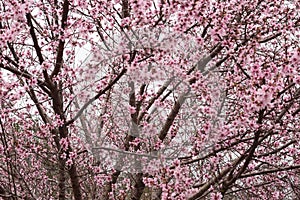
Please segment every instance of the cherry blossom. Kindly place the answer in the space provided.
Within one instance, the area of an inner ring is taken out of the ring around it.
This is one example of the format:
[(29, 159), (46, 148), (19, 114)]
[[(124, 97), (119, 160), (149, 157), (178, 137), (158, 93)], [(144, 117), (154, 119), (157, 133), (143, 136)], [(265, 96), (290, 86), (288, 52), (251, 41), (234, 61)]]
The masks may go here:
[(104, 1), (56, 0), (40, 1), (0, 0), (0, 183), (0, 198), (5, 199), (160, 199), (294, 199), (299, 197), (299, 174), (300, 74), (299, 30), (300, 20), (299, 2), (284, 0), (204, 1), (146, 0), (122, 0)]

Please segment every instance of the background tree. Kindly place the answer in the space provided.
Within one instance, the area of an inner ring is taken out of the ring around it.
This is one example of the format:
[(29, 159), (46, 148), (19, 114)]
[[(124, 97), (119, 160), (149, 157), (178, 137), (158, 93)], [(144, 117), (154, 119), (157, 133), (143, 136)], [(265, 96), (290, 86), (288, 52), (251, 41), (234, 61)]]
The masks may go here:
[(2, 0), (0, 6), (0, 95), (1, 99), (0, 138), (0, 196), (4, 199), (203, 199), (299, 199), (299, 132), (300, 90), (299, 5), (298, 1), (278, 0), (183, 1), (163, 0), (159, 1), (119, 0), (108, 1), (96, 0), (85, 1), (75, 0), (48, 0), (36, 1)]

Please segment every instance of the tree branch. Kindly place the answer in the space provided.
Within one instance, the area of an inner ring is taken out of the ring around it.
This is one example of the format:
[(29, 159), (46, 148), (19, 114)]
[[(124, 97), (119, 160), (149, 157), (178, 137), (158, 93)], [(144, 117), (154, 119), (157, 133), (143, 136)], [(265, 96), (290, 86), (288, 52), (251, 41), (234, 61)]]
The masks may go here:
[(263, 175), (267, 174), (274, 173), (282, 171), (286, 171), (295, 169), (299, 169), (300, 167), (300, 165), (293, 165), (295, 166), (283, 167), (285, 168), (271, 169), (258, 172), (251, 173), (245, 174), (240, 176), (240, 178), (244, 178), (256, 176)]
[(78, 112), (75, 116), (75, 117), (65, 123), (65, 126), (67, 126), (71, 124), (81, 116), (85, 109), (101, 96), (107, 91), (116, 83), (117, 83), (120, 78), (126, 73), (127, 69), (123, 68), (123, 69), (117, 77), (102, 90), (96, 95), (83, 105), (83, 106)]
[[(58, 74), (63, 64), (63, 57), (65, 41), (64, 39), (60, 39), (58, 47), (56, 60), (55, 65), (55, 67), (50, 77), (51, 77), (51, 79)], [(64, 30), (66, 26), (69, 9), (69, 1), (67, 0), (65, 0), (63, 6), (63, 12), (62, 16), (61, 25), (62, 30)], [(61, 34), (63, 35), (63, 31)]]

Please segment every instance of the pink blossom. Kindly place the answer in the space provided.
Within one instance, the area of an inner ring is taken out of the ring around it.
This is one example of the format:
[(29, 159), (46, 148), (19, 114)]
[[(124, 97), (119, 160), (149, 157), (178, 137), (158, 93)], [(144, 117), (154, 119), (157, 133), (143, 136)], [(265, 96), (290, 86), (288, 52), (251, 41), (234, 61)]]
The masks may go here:
[(213, 193), (211, 194), (211, 198), (209, 199), (214, 200), (222, 200), (222, 196), (223, 197), (221, 193), (217, 192), (218, 193)]

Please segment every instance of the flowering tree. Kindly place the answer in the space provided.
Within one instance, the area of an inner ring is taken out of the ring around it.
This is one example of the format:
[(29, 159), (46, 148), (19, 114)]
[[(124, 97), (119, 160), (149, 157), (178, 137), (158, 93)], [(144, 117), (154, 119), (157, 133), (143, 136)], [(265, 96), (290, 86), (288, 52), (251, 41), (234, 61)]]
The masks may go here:
[(199, 1), (151, 0), (115, 0), (111, 1), (97, 0), (84, 1), (76, 0), (44, 0), (40, 1), (0, 0), (0, 84), (1, 88), (0, 149), (0, 196), (4, 199), (189, 199), (295, 199), (300, 197), (299, 179), (300, 157), (299, 137), (300, 85), (300, 50), (299, 41), (300, 13), (298, 1), (278, 0), (227, 1), (223, 0)]

